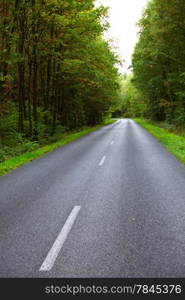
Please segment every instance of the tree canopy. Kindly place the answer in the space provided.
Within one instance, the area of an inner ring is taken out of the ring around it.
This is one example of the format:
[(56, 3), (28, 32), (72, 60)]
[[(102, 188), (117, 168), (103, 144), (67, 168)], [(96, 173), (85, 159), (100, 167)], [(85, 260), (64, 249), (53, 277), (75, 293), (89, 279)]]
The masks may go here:
[(101, 122), (117, 96), (119, 88), (117, 63), (118, 58), (111, 48), (108, 42), (103, 39), (103, 33), (108, 28), (107, 17), (107, 8), (101, 6), (96, 8), (93, 0), (12, 0), (8, 1), (2, 0), (0, 4), (0, 123), (0, 135), (1, 147), (13, 143), (19, 143), (23, 137), (32, 141), (47, 138), (58, 130), (72, 130), (87, 125), (92, 126)]
[(133, 83), (143, 95), (143, 99), (146, 105), (146, 109), (145, 116), (157, 120), (166, 120), (169, 122), (175, 123), (180, 126), (185, 126), (185, 53), (184, 49), (185, 41), (185, 9), (184, 0), (176, 0), (172, 1), (164, 0), (150, 0), (139, 23), (140, 31), (139, 36), (139, 40), (136, 46), (133, 56), (133, 70), (134, 74)]

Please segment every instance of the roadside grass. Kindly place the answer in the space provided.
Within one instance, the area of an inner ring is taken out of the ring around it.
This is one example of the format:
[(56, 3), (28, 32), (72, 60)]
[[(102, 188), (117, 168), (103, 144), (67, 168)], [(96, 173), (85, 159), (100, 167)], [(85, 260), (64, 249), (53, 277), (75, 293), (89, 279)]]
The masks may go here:
[(109, 125), (115, 122), (117, 120), (113, 119), (108, 119), (102, 124), (98, 125), (94, 127), (86, 127), (79, 131), (72, 133), (64, 133), (62, 139), (58, 140), (58, 141), (39, 148), (33, 151), (24, 153), (24, 154), (10, 158), (10, 159), (4, 161), (4, 162), (0, 163), (0, 176), (10, 172), (11, 171), (31, 161), (44, 155), (45, 154), (54, 150), (69, 143), (78, 139), (104, 126)]
[(161, 128), (160, 126), (160, 122), (158, 126), (157, 123), (153, 124), (152, 125), (152, 121), (141, 119), (133, 119), (151, 134), (170, 152), (178, 159), (183, 163), (185, 164), (185, 138), (184, 133), (178, 134), (173, 133), (168, 130), (169, 129)]

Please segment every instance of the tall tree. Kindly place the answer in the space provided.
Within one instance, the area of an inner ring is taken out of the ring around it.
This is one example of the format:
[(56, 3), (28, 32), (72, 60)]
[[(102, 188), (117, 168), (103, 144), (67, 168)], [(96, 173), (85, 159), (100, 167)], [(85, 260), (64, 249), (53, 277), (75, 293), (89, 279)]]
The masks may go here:
[(117, 96), (117, 92), (119, 88), (118, 79), (118, 71), (115, 66), (118, 62), (118, 58), (101, 36), (108, 26), (107, 21), (107, 8), (101, 6), (96, 8), (93, 0), (82, 1), (78, 0), (16, 0), (6, 1), (2, 0), (0, 6), (0, 94), (1, 136), (5, 145), (11, 140), (18, 144), (26, 139), (34, 141), (47, 140), (50, 135), (55, 135), (59, 129), (70, 130), (87, 125), (94, 125), (102, 121)]
[(184, 126), (185, 124), (185, 95), (184, 82), (185, 66), (184, 62), (185, 56), (184, 48), (185, 42), (185, 25), (184, 21), (185, 15), (185, 8), (183, 0), (178, 0), (170, 1), (150, 0), (139, 24), (140, 28), (140, 38), (133, 55), (133, 61), (134, 81), (136, 86), (142, 91), (145, 96), (147, 107), (147, 116), (159, 120), (166, 120)]

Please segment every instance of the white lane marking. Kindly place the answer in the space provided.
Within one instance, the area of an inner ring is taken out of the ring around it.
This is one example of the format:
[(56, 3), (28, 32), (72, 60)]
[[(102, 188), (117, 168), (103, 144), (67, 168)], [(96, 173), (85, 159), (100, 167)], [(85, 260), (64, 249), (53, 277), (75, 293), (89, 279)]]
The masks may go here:
[(112, 141), (111, 144), (112, 146), (114, 143), (114, 141)]
[(104, 163), (106, 159), (106, 156), (104, 156), (101, 160), (99, 164), (99, 166), (102, 166)]
[(54, 243), (52, 247), (48, 253), (44, 261), (39, 270), (40, 271), (50, 271), (52, 268), (58, 255), (61, 250), (64, 243), (67, 238), (67, 237), (71, 230), (74, 223), (81, 208), (81, 206), (75, 206), (68, 217), (62, 229)]

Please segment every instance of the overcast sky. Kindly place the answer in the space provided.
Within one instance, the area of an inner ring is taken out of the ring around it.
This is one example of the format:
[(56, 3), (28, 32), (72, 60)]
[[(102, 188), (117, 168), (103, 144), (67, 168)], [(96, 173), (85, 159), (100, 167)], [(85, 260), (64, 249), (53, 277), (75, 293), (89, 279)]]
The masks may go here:
[(145, 7), (148, 0), (97, 0), (97, 2), (106, 6), (110, 7), (109, 13), (111, 18), (109, 20), (111, 27), (109, 31), (109, 36), (113, 38), (117, 42), (115, 43), (118, 48), (118, 52), (125, 61), (124, 66), (121, 71), (123, 72), (128, 72), (128, 68), (131, 63), (131, 56), (134, 50), (134, 48), (138, 38), (137, 39), (138, 28), (136, 24), (142, 16), (142, 12)]

